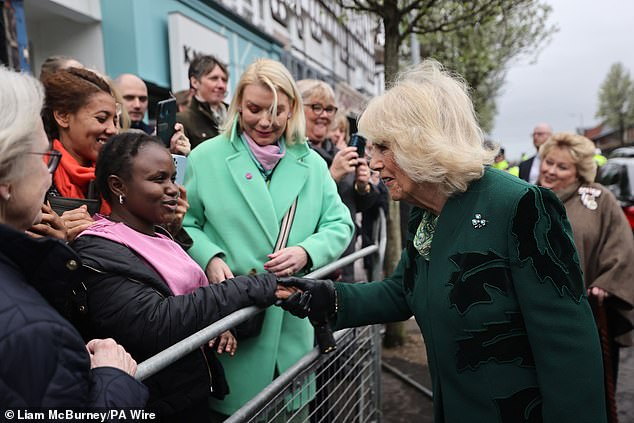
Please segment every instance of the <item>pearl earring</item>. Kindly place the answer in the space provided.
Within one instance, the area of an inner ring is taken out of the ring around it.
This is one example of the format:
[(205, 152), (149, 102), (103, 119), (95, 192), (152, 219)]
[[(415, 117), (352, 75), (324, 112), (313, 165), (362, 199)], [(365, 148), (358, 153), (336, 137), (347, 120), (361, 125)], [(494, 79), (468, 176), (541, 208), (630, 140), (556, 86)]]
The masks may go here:
[(124, 203), (124, 197), (123, 195), (119, 195), (119, 202), (122, 206)]

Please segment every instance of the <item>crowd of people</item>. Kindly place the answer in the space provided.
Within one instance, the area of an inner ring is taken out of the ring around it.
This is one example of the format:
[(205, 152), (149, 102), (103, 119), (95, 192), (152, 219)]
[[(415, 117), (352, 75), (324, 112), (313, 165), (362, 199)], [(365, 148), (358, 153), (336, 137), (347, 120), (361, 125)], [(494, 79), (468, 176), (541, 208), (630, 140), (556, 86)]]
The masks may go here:
[[(295, 80), (280, 61), (258, 58), (237, 77), (233, 97), (227, 102), (228, 66), (212, 56), (196, 56), (189, 66), (190, 90), (182, 96), (169, 146), (156, 136), (156, 126), (147, 122), (148, 91), (144, 81), (131, 73), (112, 79), (70, 58), (56, 55), (45, 62), (39, 79), (0, 67), (0, 127), (0, 269), (3, 310), (10, 310), (1, 328), (0, 403), (4, 407), (133, 407), (156, 412), (161, 421), (224, 421), (315, 346), (315, 327), (341, 328), (403, 320), (415, 316), (425, 340), (432, 379), (435, 422), (510, 421), (605, 422), (610, 398), (604, 387), (616, 380), (620, 347), (631, 345), (634, 299), (634, 239), (615, 197), (595, 181), (594, 143), (578, 134), (556, 133), (545, 123), (534, 129), (535, 155), (506, 173), (498, 147), (484, 141), (465, 83), (431, 59), (401, 73), (389, 90), (371, 100), (353, 124), (368, 141), (365, 149), (349, 144), (351, 117), (338, 107), (333, 88), (321, 80)], [(380, 209), (385, 211), (388, 197), (411, 205), (401, 259), (394, 273), (380, 281), (366, 282), (368, 276), (348, 265), (321, 281), (302, 276), (353, 251)], [(196, 350), (141, 383), (133, 379), (137, 364), (229, 314), (250, 304), (267, 310)], [(309, 420), (307, 404), (320, 399), (308, 388), (277, 418), (284, 423), (291, 413)], [(173, 155), (188, 156), (183, 185), (175, 184), (177, 169)]]

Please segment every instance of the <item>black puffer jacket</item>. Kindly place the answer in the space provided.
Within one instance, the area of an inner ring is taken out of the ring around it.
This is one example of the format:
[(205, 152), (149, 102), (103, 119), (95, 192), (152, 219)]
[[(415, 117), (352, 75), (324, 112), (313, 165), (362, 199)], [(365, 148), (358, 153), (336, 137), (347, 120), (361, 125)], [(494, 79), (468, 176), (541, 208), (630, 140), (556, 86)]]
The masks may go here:
[(122, 371), (111, 367), (103, 367), (90, 370), (90, 359), (83, 341), (76, 329), (50, 305), (54, 304), (61, 309), (65, 303), (65, 296), (69, 291), (69, 281), (74, 270), (79, 267), (79, 259), (71, 249), (61, 242), (51, 239), (35, 239), (4, 225), (0, 226), (0, 408), (35, 407), (143, 407), (149, 397), (145, 386)]
[[(87, 323), (82, 331), (87, 337), (110, 336), (123, 345), (139, 363), (238, 309), (252, 305), (269, 306), (275, 302), (276, 279), (274, 275), (241, 276), (224, 282), (196, 289), (192, 294), (175, 296), (160, 276), (131, 250), (120, 244), (103, 238), (87, 235), (76, 239), (73, 246), (81, 257), (84, 264), (83, 280), (87, 288)], [(221, 399), (228, 391), (221, 365), (211, 350), (205, 345), (145, 381), (150, 390), (148, 409), (155, 411), (164, 417), (190, 409), (206, 401), (210, 393)]]

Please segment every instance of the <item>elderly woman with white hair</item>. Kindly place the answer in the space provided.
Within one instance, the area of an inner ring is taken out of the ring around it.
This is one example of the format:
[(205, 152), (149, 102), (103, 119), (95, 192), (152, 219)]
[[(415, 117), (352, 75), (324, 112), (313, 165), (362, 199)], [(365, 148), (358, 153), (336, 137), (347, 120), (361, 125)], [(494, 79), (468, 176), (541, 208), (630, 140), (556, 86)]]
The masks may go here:
[(329, 321), (337, 328), (404, 320), (414, 315), (424, 335), (434, 394), (435, 422), (605, 422), (600, 344), (585, 293), (577, 255), (563, 207), (554, 194), (489, 166), (496, 152), (486, 149), (465, 84), (430, 59), (402, 74), (390, 89), (370, 102), (359, 120), (359, 129), (372, 142), (370, 167), (378, 171), (394, 200), (412, 203), (406, 246), (396, 271), (385, 280), (359, 284), (347, 284), (296, 278), (281, 280), (290, 289), (300, 289), (281, 305), (297, 315), (319, 322)]
[[(586, 137), (572, 133), (561, 132), (553, 134), (540, 148), (539, 153), (541, 159), (539, 185), (552, 189), (565, 206), (572, 228), (586, 287), (591, 298), (596, 298), (598, 305), (602, 306), (606, 313), (607, 331), (610, 358), (604, 362), (605, 371), (610, 373), (615, 382), (618, 374), (619, 354), (620, 346), (632, 346), (632, 329), (633, 325), (631, 311), (634, 306), (634, 242), (628, 222), (613, 194), (603, 186), (594, 182), (597, 166), (594, 159), (595, 151), (595, 144)], [(596, 315), (599, 309), (594, 309)]]
[(44, 198), (51, 183), (51, 176), (60, 160), (60, 152), (51, 149), (40, 117), (43, 101), (43, 88), (35, 78), (0, 67), (0, 144), (0, 281), (0, 309), (3, 315), (0, 330), (0, 402), (5, 409), (32, 407), (97, 407), (102, 408), (143, 407), (147, 399), (147, 389), (132, 378), (136, 370), (136, 363), (124, 349), (112, 340), (92, 340), (86, 345), (74, 327), (60, 315), (65, 311), (66, 295), (70, 293), (73, 272), (80, 267), (77, 255), (64, 243), (56, 239), (30, 236), (24, 232), (41, 221)]

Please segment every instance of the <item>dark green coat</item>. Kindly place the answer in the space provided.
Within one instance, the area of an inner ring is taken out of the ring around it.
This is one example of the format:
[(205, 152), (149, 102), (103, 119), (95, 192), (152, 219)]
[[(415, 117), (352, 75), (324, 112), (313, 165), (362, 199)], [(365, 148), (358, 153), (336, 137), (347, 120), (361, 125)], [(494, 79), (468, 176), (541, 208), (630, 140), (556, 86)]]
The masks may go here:
[(411, 241), (421, 219), (421, 209), (413, 209), (408, 230), (408, 245), (394, 274), (387, 280), (362, 284), (337, 284), (339, 308), (336, 326), (347, 327), (408, 319), (413, 313), (424, 335), (433, 386), (435, 422), (494, 423), (550, 422), (555, 423), (600, 423), (606, 420), (601, 352), (596, 327), (585, 295), (578, 260), (565, 210), (555, 195), (496, 169), (487, 169), (483, 177), (471, 184), (467, 192), (451, 197), (442, 210), (433, 240), (429, 263), (417, 253)]

